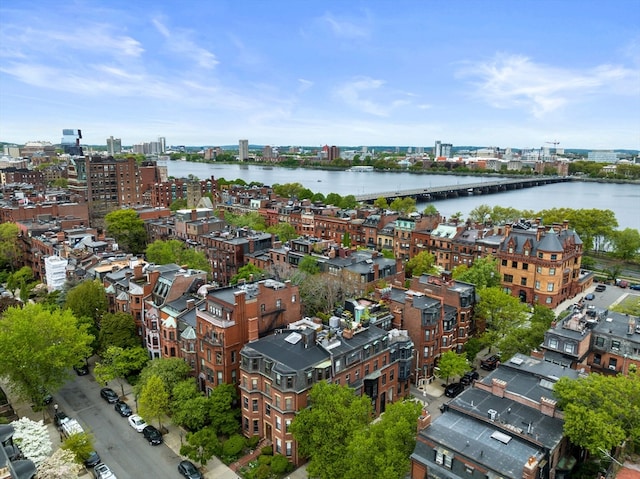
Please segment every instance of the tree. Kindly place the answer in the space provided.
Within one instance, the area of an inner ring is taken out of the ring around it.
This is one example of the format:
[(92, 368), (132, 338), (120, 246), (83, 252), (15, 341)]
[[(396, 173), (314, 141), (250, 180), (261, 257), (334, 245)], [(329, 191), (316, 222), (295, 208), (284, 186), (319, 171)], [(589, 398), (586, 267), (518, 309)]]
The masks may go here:
[(105, 217), (106, 229), (108, 234), (115, 238), (121, 249), (125, 251), (137, 254), (143, 253), (145, 249), (147, 238), (144, 222), (133, 209), (126, 209), (124, 210), (116, 210), (109, 213)]
[(314, 257), (310, 255), (305, 255), (300, 261), (298, 265), (298, 269), (310, 275), (314, 275), (320, 273), (320, 266), (318, 260)]
[(236, 432), (239, 426), (238, 419), (238, 415), (239, 411), (236, 407), (237, 397), (235, 386), (231, 384), (221, 384), (211, 391), (209, 398), (209, 419), (211, 423), (211, 427), (220, 435), (224, 435), (228, 436)]
[(438, 363), (438, 369), (435, 375), (444, 380), (445, 378), (447, 385), (451, 376), (462, 376), (463, 374), (471, 369), (466, 356), (458, 354), (452, 351), (447, 351), (442, 354)]
[(194, 431), (201, 429), (207, 425), (209, 421), (210, 400), (202, 394), (198, 393), (195, 397), (180, 401), (174, 399), (172, 409), (173, 410), (172, 419), (175, 424), (185, 427), (189, 430)]
[(48, 457), (52, 450), (52, 445), (47, 428), (43, 421), (33, 421), (27, 417), (23, 417), (18, 420), (12, 422), (11, 424), (14, 428), (13, 442), (18, 446), (25, 457), (38, 465), (44, 461)]
[(87, 332), (87, 327), (79, 323), (71, 311), (50, 310), (38, 304), (27, 304), (22, 308), (12, 307), (6, 310), (0, 322), (0, 369), (22, 399), (37, 400), (42, 396), (43, 389), (52, 392), (58, 389), (68, 377), (70, 368), (77, 363), (78, 359), (89, 356), (91, 343), (93, 339)]
[(373, 206), (377, 208), (382, 210), (386, 210), (389, 209), (389, 205), (387, 199), (383, 197), (379, 197), (374, 201)]
[[(22, 295), (22, 290), (26, 289), (28, 283), (32, 281), (34, 276), (33, 271), (30, 267), (25, 266), (10, 274), (7, 280), (7, 288), (15, 295), (16, 290), (21, 289), (21, 297)], [(27, 301), (23, 298), (23, 302)]]
[(422, 213), (425, 216), (437, 216), (440, 214), (435, 205), (433, 204), (428, 204), (425, 208)]
[(107, 310), (108, 303), (104, 287), (99, 280), (87, 280), (74, 287), (66, 294), (65, 307), (71, 310), (77, 318), (85, 317), (91, 318), (97, 326), (101, 317)]
[(186, 434), (186, 443), (181, 446), (180, 450), (180, 454), (204, 466), (215, 455), (219, 455), (222, 451), (222, 446), (218, 438), (215, 430), (211, 427), (206, 427), (196, 432)]
[(572, 442), (586, 449), (592, 454), (599, 456), (603, 451), (607, 453), (627, 439), (636, 444), (640, 439), (640, 376), (634, 371), (628, 375), (606, 376), (595, 373), (573, 380), (563, 376), (554, 386), (554, 393), (560, 408), (564, 410), (564, 432)]
[(72, 452), (77, 463), (82, 464), (91, 454), (94, 450), (93, 437), (89, 434), (85, 432), (79, 432), (71, 435), (65, 439), (61, 447)]
[(121, 312), (116, 313), (108, 313), (103, 316), (101, 321), (101, 325), (99, 333), (99, 347), (101, 351), (105, 351), (111, 346), (116, 346), (124, 349), (138, 345), (140, 345), (140, 340), (137, 335), (135, 322), (133, 317), (129, 314)]
[(435, 257), (430, 251), (422, 251), (408, 261), (405, 266), (405, 273), (407, 278), (418, 276), (425, 274), (437, 274), (438, 270), (435, 266)]
[(310, 459), (307, 469), (309, 476), (324, 479), (342, 479), (347, 459), (345, 452), (348, 444), (356, 432), (363, 429), (369, 424), (371, 412), (371, 401), (366, 395), (358, 396), (348, 387), (323, 382), (314, 384), (310, 392), (310, 408), (303, 409), (293, 421), (291, 427), (293, 435), (298, 442), (299, 450), (302, 455)]
[(625, 228), (624, 230), (615, 232), (612, 237), (614, 247), (613, 254), (616, 257), (628, 261), (633, 259), (637, 256), (640, 249), (640, 233), (637, 229)]
[(139, 346), (124, 349), (116, 346), (110, 346), (103, 354), (101, 361), (96, 363), (94, 370), (94, 375), (97, 382), (105, 385), (109, 382), (117, 378), (120, 382), (123, 397), (124, 395), (124, 380), (129, 376), (142, 370), (149, 360), (148, 354), (147, 350)]
[(238, 273), (230, 278), (230, 284), (234, 285), (238, 283), (242, 279), (251, 282), (260, 279), (265, 272), (253, 263), (249, 263), (243, 266), (238, 269)]
[(173, 212), (174, 212), (181, 209), (186, 209), (187, 207), (187, 200), (183, 198), (179, 198), (175, 200), (170, 204), (169, 209)]
[[(180, 358), (157, 358), (148, 362), (142, 370), (139, 376), (138, 381), (135, 387), (136, 394), (140, 394), (142, 388), (151, 377), (156, 376), (161, 378), (165, 386), (167, 391), (172, 392), (177, 384), (181, 383), (189, 378), (191, 368), (187, 362)], [(193, 382), (193, 378), (188, 380)]]
[(286, 242), (290, 240), (299, 237), (294, 227), (290, 223), (281, 222), (274, 226), (268, 227), (267, 232), (273, 235), (278, 237), (281, 242)]
[(487, 256), (475, 260), (471, 267), (464, 265), (460, 265), (455, 267), (452, 274), (453, 278), (460, 281), (476, 285), (476, 290), (480, 290), (489, 287), (495, 287), (500, 286), (500, 273), (498, 263), (498, 258)]
[(75, 461), (75, 456), (71, 451), (60, 448), (56, 450), (53, 454), (45, 459), (37, 468), (37, 475), (38, 479), (67, 479), (73, 477), (77, 477), (83, 467)]
[(502, 354), (502, 360), (506, 360), (518, 353), (529, 355), (533, 349), (537, 349), (544, 340), (544, 335), (550, 326), (555, 317), (553, 310), (541, 305), (535, 305), (533, 314), (530, 316), (528, 324), (511, 330), (504, 337), (497, 345)]
[(0, 224), (0, 270), (5, 269), (14, 271), (16, 268), (22, 255), (22, 251), (20, 247), (20, 228), (14, 223), (7, 222), (7, 223)]
[(157, 240), (147, 246), (146, 253), (146, 257), (148, 261), (156, 264), (166, 264), (173, 263), (186, 266), (189, 268), (210, 271), (210, 265), (208, 259), (204, 253), (193, 248), (189, 248), (182, 242), (178, 240)]
[(349, 232), (347, 231), (345, 231), (342, 237), (341, 243), (343, 247), (348, 248), (349, 248), (353, 245), (352, 244)]
[(380, 479), (405, 477), (410, 470), (410, 458), (415, 446), (415, 434), (418, 418), (421, 413), (421, 404), (415, 401), (400, 401), (389, 405), (379, 421), (371, 424), (366, 428), (356, 432), (347, 445), (345, 457), (346, 467), (344, 475), (344, 479), (359, 479), (363, 478)]
[(491, 222), (492, 218), (492, 209), (488, 204), (483, 204), (478, 206), (471, 210), (467, 218), (474, 223), (481, 224), (487, 224)]
[(402, 198), (395, 198), (389, 206), (390, 209), (398, 212), (403, 215), (407, 215), (416, 211), (416, 200), (410, 197), (406, 197)]
[(148, 420), (157, 419), (160, 428), (162, 428), (161, 421), (162, 417), (167, 414), (169, 407), (169, 394), (161, 378), (157, 376), (153, 376), (147, 380), (145, 385), (142, 387), (138, 401), (138, 406), (140, 415)]
[(356, 198), (354, 195), (350, 194), (343, 197), (339, 205), (343, 209), (352, 209), (356, 207), (358, 203)]
[(476, 304), (475, 315), (486, 322), (486, 328), (483, 336), (483, 340), (490, 348), (504, 339), (509, 333), (523, 325), (526, 319), (527, 306), (516, 298), (503, 291), (498, 287), (491, 287), (479, 290), (480, 301)]

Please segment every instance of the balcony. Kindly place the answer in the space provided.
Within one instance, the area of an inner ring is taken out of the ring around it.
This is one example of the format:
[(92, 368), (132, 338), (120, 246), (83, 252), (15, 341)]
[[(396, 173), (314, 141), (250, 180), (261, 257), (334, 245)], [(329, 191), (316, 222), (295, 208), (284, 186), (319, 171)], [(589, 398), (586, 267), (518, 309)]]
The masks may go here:
[(212, 314), (205, 310), (198, 310), (196, 313), (197, 317), (199, 317), (204, 320), (217, 327), (224, 328), (228, 328), (236, 325), (235, 321), (231, 320), (224, 320), (221, 318)]

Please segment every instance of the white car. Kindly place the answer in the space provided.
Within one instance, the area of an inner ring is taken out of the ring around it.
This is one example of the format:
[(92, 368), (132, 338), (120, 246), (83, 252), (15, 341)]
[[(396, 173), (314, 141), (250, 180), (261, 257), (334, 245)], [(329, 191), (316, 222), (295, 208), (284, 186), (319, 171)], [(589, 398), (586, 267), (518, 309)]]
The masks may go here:
[(129, 424), (138, 432), (142, 432), (144, 428), (148, 425), (143, 418), (136, 414), (134, 414), (130, 416), (129, 415), (128, 420)]
[(115, 475), (106, 464), (100, 463), (94, 467), (93, 471), (96, 479), (117, 479)]

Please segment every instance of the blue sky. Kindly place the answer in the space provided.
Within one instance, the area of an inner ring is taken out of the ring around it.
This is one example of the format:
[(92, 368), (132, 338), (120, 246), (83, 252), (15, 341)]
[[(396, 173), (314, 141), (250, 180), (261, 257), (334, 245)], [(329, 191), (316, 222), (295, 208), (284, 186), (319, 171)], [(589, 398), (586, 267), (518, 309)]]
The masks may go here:
[(21, 143), (30, 140), (60, 141), (62, 128), (81, 128), (86, 144), (103, 144), (108, 136), (120, 137), (125, 145), (166, 137), (168, 145), (227, 145), (246, 137), (253, 144), (290, 145), (367, 145), (432, 146), (436, 140), (461, 145), (536, 148), (557, 140), (563, 148), (640, 149), (640, 0), (495, 1), (277, 1), (220, 0), (202, 1), (8, 1), (0, 2), (0, 140)]

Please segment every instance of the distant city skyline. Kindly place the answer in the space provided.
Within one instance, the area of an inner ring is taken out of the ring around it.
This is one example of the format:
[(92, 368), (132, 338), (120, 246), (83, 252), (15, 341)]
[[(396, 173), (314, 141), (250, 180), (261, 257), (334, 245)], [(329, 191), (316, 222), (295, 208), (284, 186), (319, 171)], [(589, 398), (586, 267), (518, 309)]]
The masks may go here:
[(493, 1), (416, 2), (403, 0), (372, 2), (274, 2), (191, 1), (188, 8), (173, 0), (127, 2), (121, 1), (47, 2), (18, 0), (0, 5), (0, 141), (20, 143), (35, 140), (58, 142), (63, 128), (81, 128), (85, 145), (102, 145), (112, 136), (127, 146), (166, 137), (168, 145), (204, 146), (232, 145), (245, 138), (253, 145), (373, 145), (432, 147), (437, 140), (447, 144), (510, 147), (519, 149), (540, 148), (557, 141), (562, 149), (640, 149), (640, 3), (632, 1)]

